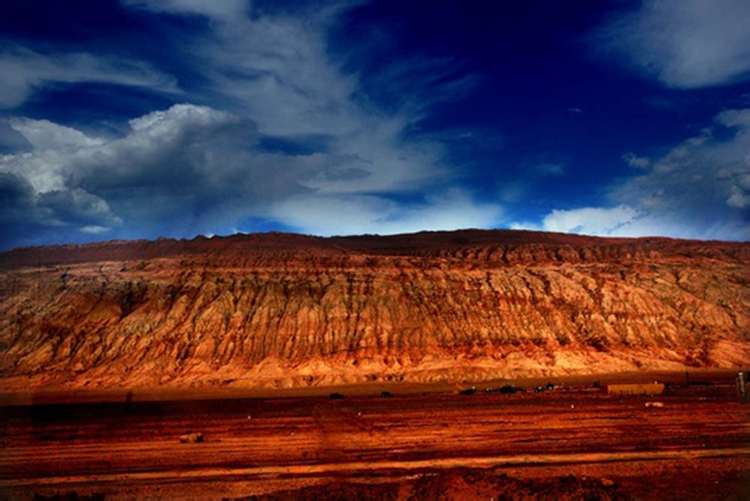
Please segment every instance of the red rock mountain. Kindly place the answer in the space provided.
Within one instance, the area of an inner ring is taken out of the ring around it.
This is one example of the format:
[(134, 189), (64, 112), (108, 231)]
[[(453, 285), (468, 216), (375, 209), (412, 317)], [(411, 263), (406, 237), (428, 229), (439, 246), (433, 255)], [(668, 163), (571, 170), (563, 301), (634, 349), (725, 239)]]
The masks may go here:
[(132, 387), (225, 385), (247, 387), (284, 387), (378, 381), (457, 381), (509, 377), (705, 367), (735, 367), (750, 362), (750, 243), (688, 241), (659, 238), (611, 239), (534, 232), (469, 230), (405, 235), (322, 238), (278, 233), (243, 235), (212, 239), (140, 241), (30, 248), (0, 253), (0, 389), (8, 391), (52, 386), (89, 387)]

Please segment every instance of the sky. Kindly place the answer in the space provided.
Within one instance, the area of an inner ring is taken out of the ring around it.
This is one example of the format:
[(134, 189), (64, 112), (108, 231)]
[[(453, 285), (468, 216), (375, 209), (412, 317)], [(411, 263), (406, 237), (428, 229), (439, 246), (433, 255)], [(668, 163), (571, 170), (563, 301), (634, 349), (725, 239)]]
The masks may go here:
[(384, 234), (467, 228), (508, 228), (613, 236), (656, 236), (750, 241), (750, 2), (743, 0), (599, 1), (527, 0), (334, 1), (158, 0), (22, 0), (4, 5), (0, 24), (0, 249), (60, 243), (277, 231), (322, 235)]

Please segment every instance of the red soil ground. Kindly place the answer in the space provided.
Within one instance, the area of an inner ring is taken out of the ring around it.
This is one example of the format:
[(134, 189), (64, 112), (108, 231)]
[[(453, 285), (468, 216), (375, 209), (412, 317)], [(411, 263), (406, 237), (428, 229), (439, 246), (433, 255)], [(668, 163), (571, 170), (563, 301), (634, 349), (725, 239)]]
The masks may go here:
[[(512, 395), (479, 391), (471, 396), (456, 393), (399, 394), (387, 399), (373, 393), (336, 399), (323, 396), (207, 400), (141, 401), (137, 393), (130, 402), (17, 405), (1, 407), (0, 498), (23, 499), (105, 498), (306, 499), (746, 499), (750, 489), (750, 407), (739, 402), (731, 386), (716, 384), (697, 390), (698, 386), (678, 388), (677, 395), (613, 397), (602, 391), (578, 389)], [(181, 444), (178, 437), (189, 430), (203, 433), (204, 443)], [(644, 403), (658, 399), (665, 406), (649, 409)]]

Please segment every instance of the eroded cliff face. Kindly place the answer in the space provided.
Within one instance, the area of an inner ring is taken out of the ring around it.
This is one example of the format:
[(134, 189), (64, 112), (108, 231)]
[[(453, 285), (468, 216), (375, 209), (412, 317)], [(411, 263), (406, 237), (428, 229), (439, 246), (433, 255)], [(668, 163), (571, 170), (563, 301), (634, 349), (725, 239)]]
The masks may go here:
[(115, 242), (85, 246), (37, 248), (0, 254), (0, 365), (3, 390), (49, 386), (130, 387), (226, 385), (280, 387), (379, 381), (457, 381), (509, 377), (695, 367), (734, 367), (750, 361), (750, 244), (649, 239), (606, 239), (526, 232), (468, 231), (380, 237), (317, 238), (282, 234), (251, 235), (187, 241)]

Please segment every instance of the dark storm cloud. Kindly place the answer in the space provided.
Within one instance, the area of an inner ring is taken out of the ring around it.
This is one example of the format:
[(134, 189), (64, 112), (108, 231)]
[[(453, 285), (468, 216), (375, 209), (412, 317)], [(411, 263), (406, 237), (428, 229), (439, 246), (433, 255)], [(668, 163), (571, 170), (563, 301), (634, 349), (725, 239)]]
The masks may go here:
[[(154, 204), (146, 217), (162, 221), (163, 216), (193, 215), (195, 230), (204, 232), (199, 219), (240, 202), (251, 210), (259, 204), (301, 190), (292, 180), (286, 183), (285, 176), (299, 176), (307, 166), (299, 164), (278, 168), (278, 160), (272, 155), (254, 154), (252, 148), (258, 136), (253, 123), (225, 112), (188, 105), (178, 105), (162, 112), (154, 112), (130, 121), (130, 132), (123, 137), (111, 140), (90, 137), (80, 131), (43, 121), (19, 120), (11, 125), (33, 145), (33, 152), (6, 156), (0, 164), (11, 171), (14, 181), (24, 181), (27, 195), (31, 186), (33, 205), (45, 215), (44, 221), (52, 225), (68, 225), (75, 228), (115, 228), (124, 221), (138, 221), (134, 214), (128, 214), (129, 199), (145, 192), (155, 201), (163, 200), (169, 203)], [(161, 214), (162, 207), (175, 214)], [(115, 215), (110, 207), (117, 207), (121, 210)]]
[(12, 173), (0, 172), (0, 206), (3, 210), (0, 216), (4, 221), (9, 220), (14, 220), (19, 217), (19, 212), (22, 213), (34, 205), (34, 190), (30, 183), (21, 176)]
[[(359, 155), (334, 152), (299, 155), (266, 152), (260, 147), (255, 123), (230, 113), (192, 105), (177, 105), (167, 110), (154, 112), (130, 121), (130, 130), (125, 136), (113, 139), (92, 138), (80, 131), (45, 121), (15, 120), (11, 125), (34, 147), (31, 152), (6, 156), (0, 162), (9, 177), (8, 188), (14, 195), (18, 217), (55, 227), (65, 226), (87, 233), (117, 232), (124, 223), (153, 227), (158, 234), (209, 233), (218, 226), (230, 231), (245, 218), (270, 215), (293, 223), (318, 221), (333, 205), (348, 204), (352, 221), (350, 229), (371, 228), (369, 220), (376, 213), (380, 218), (385, 202), (371, 195), (356, 195), (357, 190), (373, 176), (375, 162)], [(458, 192), (448, 202), (460, 200), (456, 208), (471, 211), (471, 201)], [(398, 204), (387, 203), (389, 212), (398, 211)], [(394, 218), (390, 224), (396, 228), (401, 218)]]
[[(325, 33), (345, 3), (305, 12), (247, 16), (247, 3), (234, 1), (204, 3), (182, 0), (159, 2), (135, 1), (123, 2), (136, 13), (178, 17), (189, 16), (210, 20), (209, 29), (196, 30), (180, 48), (188, 65), (201, 74), (202, 94), (220, 105), (230, 106), (232, 113), (210, 106), (179, 104), (131, 119), (119, 138), (45, 120), (13, 119), (10, 127), (32, 146), (25, 154), (19, 151), (0, 159), (0, 170), (22, 177), (33, 187), (36, 207), (48, 215), (42, 221), (76, 231), (131, 235), (134, 227), (151, 228), (154, 234), (184, 235), (237, 231), (245, 220), (264, 218), (295, 229), (325, 233), (354, 233), (378, 229), (388, 233), (424, 224), (431, 228), (492, 225), (499, 211), (495, 205), (474, 203), (466, 192), (456, 187), (435, 198), (430, 187), (450, 173), (441, 162), (444, 153), (438, 143), (427, 140), (405, 140), (404, 132), (418, 117), (415, 107), (398, 106), (387, 111), (360, 101), (356, 94), (360, 82), (329, 57)], [(147, 64), (118, 57), (110, 60), (83, 53), (44, 55), (17, 48), (0, 60), (17, 75), (4, 80), (7, 106), (16, 106), (50, 82), (76, 83), (102, 81), (128, 86), (162, 87), (159, 91), (177, 90), (175, 80)], [(420, 200), (399, 216), (403, 203), (391, 200), (391, 194), (411, 192)], [(332, 207), (336, 213), (349, 212), (349, 224), (329, 214)], [(420, 210), (441, 215), (450, 207), (452, 216), (421, 217)], [(447, 205), (439, 210), (430, 207), (435, 204)]]

